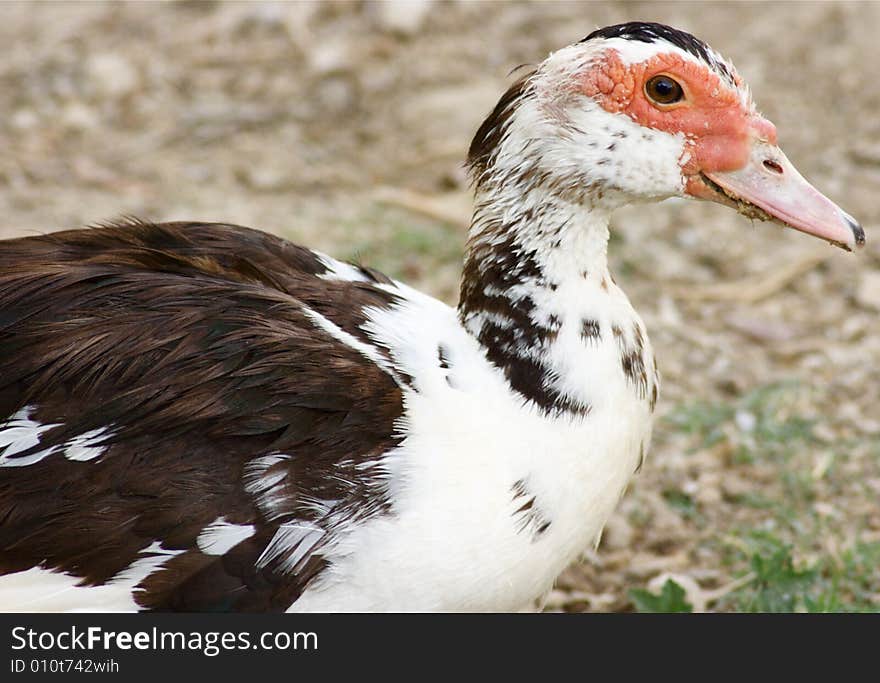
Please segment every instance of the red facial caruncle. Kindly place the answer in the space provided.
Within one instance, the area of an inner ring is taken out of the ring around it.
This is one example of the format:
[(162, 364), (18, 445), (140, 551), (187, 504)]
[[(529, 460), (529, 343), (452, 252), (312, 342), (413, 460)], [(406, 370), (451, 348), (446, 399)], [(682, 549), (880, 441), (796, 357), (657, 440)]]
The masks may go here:
[[(749, 157), (752, 139), (759, 138), (776, 145), (775, 126), (755, 112), (749, 103), (744, 102), (740, 92), (733, 89), (706, 65), (702, 65), (675, 53), (661, 53), (644, 62), (626, 65), (615, 50), (609, 50), (603, 60), (593, 66), (582, 83), (584, 93), (594, 98), (608, 112), (625, 114), (641, 125), (674, 134), (683, 133), (686, 140), (686, 160), (682, 168), (686, 178), (699, 172), (726, 171), (742, 167)], [(669, 105), (650, 100), (645, 87), (650, 80), (661, 75), (668, 76), (682, 87), (683, 98)]]
[(775, 126), (755, 110), (735, 72), (731, 71), (732, 84), (708, 64), (674, 51), (660, 52), (641, 62), (626, 63), (616, 49), (608, 48), (578, 80), (578, 90), (595, 100), (606, 112), (627, 116), (640, 126), (684, 137), (684, 149), (680, 160), (684, 195), (732, 205), (749, 215), (770, 218), (850, 250), (864, 243), (864, 233), (858, 223), (804, 180), (778, 147)]

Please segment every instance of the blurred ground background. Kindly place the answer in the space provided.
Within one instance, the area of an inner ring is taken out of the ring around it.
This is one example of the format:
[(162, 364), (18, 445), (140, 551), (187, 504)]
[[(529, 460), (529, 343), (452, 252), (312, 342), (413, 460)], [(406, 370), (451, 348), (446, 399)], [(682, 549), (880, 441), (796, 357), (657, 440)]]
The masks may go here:
[(633, 207), (617, 215), (611, 252), (614, 272), (648, 325), (664, 380), (652, 454), (611, 521), (599, 550), (565, 573), (544, 608), (554, 610), (880, 610), (880, 170), (879, 3), (525, 3), (424, 1), (413, 2), (265, 3), (3, 3), (0, 8), (0, 236), (11, 237), (133, 214), (144, 218), (220, 220), (260, 227), (343, 258), (356, 257), (454, 304), (470, 199), (461, 162), (472, 134), (505, 88), (510, 70), (580, 38), (601, 25), (636, 19), (662, 21), (693, 32), (737, 63), (764, 114), (777, 124), (782, 146), (805, 176), (864, 223), (868, 248), (855, 257), (796, 233), (756, 224), (718, 206), (670, 201), (658, 208)]

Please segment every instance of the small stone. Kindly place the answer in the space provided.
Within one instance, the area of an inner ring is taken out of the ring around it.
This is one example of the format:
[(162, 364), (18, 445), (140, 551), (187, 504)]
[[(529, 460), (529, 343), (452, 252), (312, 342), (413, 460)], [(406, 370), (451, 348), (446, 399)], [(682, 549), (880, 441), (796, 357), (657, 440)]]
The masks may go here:
[(10, 122), (13, 127), (18, 130), (28, 130), (34, 128), (39, 122), (39, 118), (33, 110), (29, 109), (18, 109), (11, 116)]
[(730, 501), (737, 501), (744, 496), (755, 491), (756, 487), (755, 483), (732, 473), (727, 473), (721, 480), (720, 486), (724, 498)]
[(93, 129), (99, 124), (99, 118), (91, 108), (80, 102), (71, 102), (65, 106), (61, 113), (61, 122), (68, 128), (74, 130), (86, 130)]
[(347, 72), (352, 70), (354, 60), (348, 43), (341, 40), (334, 40), (316, 44), (312, 50), (307, 54), (311, 70), (317, 75), (325, 76), (332, 73)]
[(338, 74), (322, 78), (316, 83), (313, 89), (313, 95), (315, 102), (319, 104), (322, 113), (337, 116), (354, 114), (359, 99), (357, 88), (352, 79), (342, 74)]
[(381, 27), (392, 32), (408, 36), (414, 35), (421, 29), (435, 0), (385, 0), (374, 5), (378, 22)]
[(829, 503), (819, 501), (813, 504), (813, 509), (819, 516), (829, 518), (840, 518), (840, 513), (833, 505)]
[(631, 547), (633, 543), (634, 533), (633, 528), (626, 518), (620, 515), (613, 515), (606, 524), (602, 534), (602, 546), (609, 550), (620, 550)]
[(862, 306), (875, 310), (880, 310), (880, 271), (865, 271), (861, 276), (856, 293), (856, 300)]
[(636, 579), (649, 577), (664, 571), (670, 572), (689, 566), (689, 560), (686, 554), (682, 552), (677, 552), (671, 555), (660, 555), (643, 552), (633, 554), (626, 569), (628, 574)]
[(757, 424), (757, 419), (755, 415), (748, 411), (740, 409), (735, 413), (735, 421), (737, 426), (741, 432), (748, 433), (753, 432)]
[(717, 472), (710, 471), (706, 471), (699, 476), (698, 483), (698, 488), (694, 495), (694, 499), (697, 504), (705, 508), (713, 508), (723, 500), (721, 488), (721, 478)]
[(130, 94), (138, 88), (140, 83), (140, 78), (136, 68), (128, 59), (113, 53), (103, 53), (91, 56), (87, 63), (87, 72), (94, 85), (96, 91), (101, 95), (113, 98), (120, 98)]
[(263, 166), (239, 168), (236, 172), (236, 177), (247, 186), (255, 190), (263, 192), (273, 192), (285, 189), (289, 184), (289, 178), (282, 172), (277, 169)]

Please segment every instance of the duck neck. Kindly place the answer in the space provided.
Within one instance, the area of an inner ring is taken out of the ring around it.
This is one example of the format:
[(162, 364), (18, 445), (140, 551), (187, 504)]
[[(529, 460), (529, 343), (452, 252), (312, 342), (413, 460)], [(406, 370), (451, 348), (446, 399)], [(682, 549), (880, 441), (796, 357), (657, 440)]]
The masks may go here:
[(564, 329), (590, 334), (586, 320), (600, 319), (585, 314), (584, 306), (601, 307), (612, 285), (607, 265), (610, 210), (576, 203), (535, 190), (499, 191), (484, 187), (479, 189), (465, 257), (458, 311), (462, 324), (479, 342), (488, 360), (503, 371), (512, 389), (548, 412), (587, 413), (590, 406), (577, 391), (567, 391), (554, 347)]

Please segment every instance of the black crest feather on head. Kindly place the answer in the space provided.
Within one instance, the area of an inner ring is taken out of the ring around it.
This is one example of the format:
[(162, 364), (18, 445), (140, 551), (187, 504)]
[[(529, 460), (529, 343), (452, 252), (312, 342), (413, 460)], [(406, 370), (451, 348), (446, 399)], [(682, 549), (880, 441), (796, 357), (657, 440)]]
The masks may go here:
[(585, 42), (598, 38), (608, 39), (617, 38), (647, 43), (653, 43), (664, 41), (696, 57), (704, 62), (729, 83), (734, 85), (734, 78), (729, 68), (707, 44), (689, 33), (663, 24), (652, 22), (629, 22), (605, 27), (592, 32), (580, 42)]
[(521, 101), (528, 86), (532, 73), (527, 73), (510, 86), (477, 131), (469, 147), (466, 165), (474, 182), (479, 184), (482, 175), (491, 163), (499, 148), (509, 123)]

